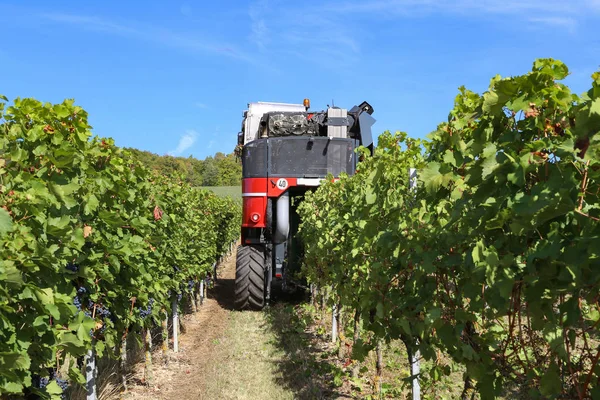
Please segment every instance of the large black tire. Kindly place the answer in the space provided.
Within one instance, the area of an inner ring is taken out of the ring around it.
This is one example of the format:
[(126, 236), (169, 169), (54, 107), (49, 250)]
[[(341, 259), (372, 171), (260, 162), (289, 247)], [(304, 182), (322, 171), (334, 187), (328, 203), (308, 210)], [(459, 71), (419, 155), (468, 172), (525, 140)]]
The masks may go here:
[(234, 300), (236, 309), (241, 310), (247, 309), (254, 310), (260, 310), (264, 307), (265, 301), (265, 256), (263, 247), (254, 245), (243, 245), (238, 247), (236, 263), (235, 296)]

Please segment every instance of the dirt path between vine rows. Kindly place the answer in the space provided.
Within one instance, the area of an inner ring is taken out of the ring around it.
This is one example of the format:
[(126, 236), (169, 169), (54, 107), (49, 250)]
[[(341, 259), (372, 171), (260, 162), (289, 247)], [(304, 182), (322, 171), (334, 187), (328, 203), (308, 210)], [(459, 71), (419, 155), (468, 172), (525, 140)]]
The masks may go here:
[(143, 373), (143, 363), (138, 363), (128, 391), (120, 397), (128, 400), (153, 399), (175, 399), (180, 400), (197, 399), (277, 399), (322, 398), (321, 382), (313, 382), (305, 371), (299, 382), (293, 375), (295, 371), (289, 371), (290, 353), (282, 348), (279, 333), (274, 327), (274, 322), (283, 325), (277, 321), (273, 321), (272, 313), (233, 310), (233, 293), (235, 274), (235, 252), (219, 267), (217, 284), (208, 291), (208, 297), (197, 313), (185, 316), (185, 333), (181, 333), (179, 353), (169, 350), (168, 365), (165, 365), (159, 349), (153, 354), (152, 386), (148, 387), (141, 384)]
[(232, 306), (231, 297), (235, 273), (235, 253), (220, 266), (218, 273), (218, 279), (214, 288), (208, 289), (208, 295), (196, 314), (184, 315), (185, 332), (181, 332), (179, 338), (179, 350), (177, 354), (172, 351), (172, 337), (170, 337), (167, 361), (163, 358), (160, 348), (153, 352), (152, 383), (150, 387), (141, 384), (144, 373), (144, 366), (142, 362), (137, 364), (127, 393), (123, 394), (121, 398), (134, 400), (143, 399), (200, 399), (209, 398), (204, 396), (209, 371), (213, 368), (216, 344), (223, 340), (229, 323)]
[[(185, 331), (180, 336), (178, 353), (173, 353), (171, 340), (166, 365), (159, 344), (153, 352), (152, 384), (143, 385), (144, 369), (143, 353), (137, 353), (134, 357), (137, 361), (132, 375), (129, 379), (127, 392), (118, 394), (118, 383), (99, 388), (99, 400), (140, 400), (145, 399), (168, 400), (237, 400), (340, 399), (363, 398), (373, 394), (375, 370), (375, 356), (372, 352), (361, 365), (366, 369), (358, 380), (350, 380), (347, 359), (339, 359), (336, 347), (332, 345), (324, 324), (330, 321), (330, 314), (304, 319), (306, 302), (297, 297), (276, 298), (268, 309), (261, 312), (237, 311), (233, 310), (233, 295), (235, 275), (235, 251), (219, 266), (216, 286), (208, 290), (208, 297), (197, 313), (184, 315)], [(402, 386), (402, 378), (408, 376), (407, 352), (401, 343), (384, 348), (386, 364), (384, 382), (391, 384), (393, 398), (408, 398), (408, 389)], [(458, 368), (456, 372), (438, 385), (438, 392), (444, 397), (457, 398), (462, 389), (462, 369)], [(507, 387), (507, 395), (501, 398), (517, 399), (523, 397)], [(118, 369), (113, 369), (108, 379), (119, 382)]]

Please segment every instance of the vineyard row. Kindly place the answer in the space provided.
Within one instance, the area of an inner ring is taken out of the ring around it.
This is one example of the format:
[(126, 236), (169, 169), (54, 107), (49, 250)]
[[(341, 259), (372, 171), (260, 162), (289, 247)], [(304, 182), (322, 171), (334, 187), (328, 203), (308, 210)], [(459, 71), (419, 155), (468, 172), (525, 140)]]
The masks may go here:
[(152, 173), (128, 152), (116, 147), (113, 140), (92, 137), (86, 112), (71, 101), (56, 104), (42, 103), (33, 99), (16, 99), (10, 107), (6, 98), (0, 95), (0, 397), (10, 395), (62, 398), (65, 391), (86, 383), (84, 372), (84, 355), (120, 358), (120, 350), (130, 334), (146, 332), (163, 321), (167, 312), (176, 316), (180, 297), (198, 291), (201, 283), (210, 278), (216, 261), (230, 250), (230, 244), (238, 238), (241, 210), (237, 202), (188, 186), (182, 179)]
[[(600, 398), (600, 114), (600, 73), (593, 74), (591, 89), (582, 95), (576, 95), (561, 81), (568, 76), (568, 68), (559, 60), (539, 59), (528, 74), (508, 78), (494, 77), (483, 95), (461, 88), (447, 122), (442, 123), (424, 140), (411, 139), (404, 133), (383, 133), (373, 156), (366, 156), (355, 175), (324, 184), (298, 207), (303, 223), (299, 230), (305, 245), (304, 274), (312, 284), (331, 292), (330, 302), (360, 320), (372, 339), (355, 347), (353, 358), (359, 358), (382, 341), (403, 340), (413, 365), (417, 354), (433, 366), (418, 375), (434, 382), (451, 373), (447, 361), (465, 367), (463, 398), (472, 398), (477, 391), (483, 400), (505, 396), (507, 387), (516, 387), (525, 398)], [(409, 175), (412, 168), (417, 170), (416, 178)], [(424, 394), (435, 398), (434, 391)]]

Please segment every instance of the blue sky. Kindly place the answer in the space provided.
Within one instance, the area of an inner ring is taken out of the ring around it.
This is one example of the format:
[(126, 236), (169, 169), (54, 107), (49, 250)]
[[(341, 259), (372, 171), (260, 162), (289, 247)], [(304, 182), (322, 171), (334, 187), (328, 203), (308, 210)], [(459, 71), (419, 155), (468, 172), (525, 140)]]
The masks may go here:
[(375, 109), (375, 132), (402, 130), (414, 137), (423, 137), (447, 117), (459, 85), (480, 92), (486, 89), (490, 78), (496, 74), (504, 76), (527, 73), (536, 57), (553, 57), (566, 62), (573, 74), (566, 80), (577, 94), (590, 87), (590, 74), (600, 68), (600, 0), (353, 0), (161, 1), (0, 1), (0, 21), (3, 33), (0, 48), (0, 92), (10, 98), (31, 96), (43, 101), (59, 102), (70, 97), (87, 110), (96, 135), (113, 137), (119, 145), (165, 154), (200, 157), (234, 150), (244, 108), (251, 101), (299, 102), (310, 97), (313, 109), (323, 109), (330, 103), (349, 108), (367, 99)]

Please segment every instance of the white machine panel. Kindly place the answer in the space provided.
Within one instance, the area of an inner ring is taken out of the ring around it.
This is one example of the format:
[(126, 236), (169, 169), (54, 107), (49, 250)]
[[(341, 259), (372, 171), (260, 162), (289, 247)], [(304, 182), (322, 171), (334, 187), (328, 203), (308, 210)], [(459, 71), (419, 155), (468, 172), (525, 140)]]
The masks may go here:
[[(343, 138), (347, 138), (347, 126), (339, 126), (331, 125), (327, 127), (329, 137)], [(347, 118), (347, 110), (339, 108), (329, 108), (327, 111), (328, 118), (331, 120), (332, 118), (341, 119)]]
[(260, 121), (264, 113), (273, 111), (294, 112), (303, 112), (306, 110), (303, 104), (278, 103), (268, 102), (256, 102), (248, 104), (248, 109), (245, 113), (246, 118), (244, 124), (244, 144), (259, 138), (259, 127)]

